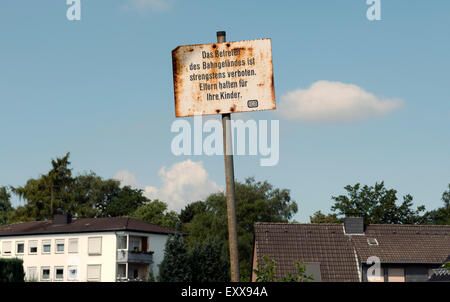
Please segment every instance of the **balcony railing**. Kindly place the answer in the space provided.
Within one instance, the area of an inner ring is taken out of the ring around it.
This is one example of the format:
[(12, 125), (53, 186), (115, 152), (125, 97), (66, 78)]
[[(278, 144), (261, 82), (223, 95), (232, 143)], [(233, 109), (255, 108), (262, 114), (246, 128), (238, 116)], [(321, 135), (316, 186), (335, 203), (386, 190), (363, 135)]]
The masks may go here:
[(117, 253), (117, 262), (124, 263), (128, 262), (129, 263), (152, 263), (153, 261), (153, 251), (149, 252), (140, 252), (124, 250), (118, 250)]

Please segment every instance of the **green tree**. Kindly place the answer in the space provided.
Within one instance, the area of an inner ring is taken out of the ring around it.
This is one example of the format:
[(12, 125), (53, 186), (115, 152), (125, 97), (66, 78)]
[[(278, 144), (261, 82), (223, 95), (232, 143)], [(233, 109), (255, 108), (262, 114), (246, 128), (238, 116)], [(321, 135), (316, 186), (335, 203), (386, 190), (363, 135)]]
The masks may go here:
[(443, 193), (442, 196), (442, 200), (444, 204), (444, 206), (432, 211), (428, 212), (425, 214), (426, 218), (428, 224), (443, 225), (450, 225), (450, 183), (448, 186), (448, 190)]
[(25, 201), (25, 205), (17, 208), (10, 216), (10, 222), (37, 220), (48, 220), (52, 219), (54, 214), (61, 213), (69, 213), (78, 218), (107, 217), (114, 217), (131, 215), (142, 205), (149, 201), (143, 194), (142, 190), (132, 188), (128, 186), (121, 187), (118, 180), (109, 179), (105, 180), (98, 176), (92, 172), (74, 177), (70, 168), (69, 152), (63, 157), (51, 161), (52, 168), (47, 174), (43, 175), (36, 179), (30, 179), (23, 187), (12, 187), (12, 192)]
[(445, 263), (444, 262), (443, 267), (449, 271), (450, 271), (450, 261)]
[(397, 206), (397, 201), (396, 190), (392, 189), (386, 189), (383, 181), (372, 186), (366, 185), (362, 187), (359, 183), (353, 186), (346, 186), (347, 195), (333, 196), (334, 204), (331, 209), (342, 217), (348, 214), (353, 215), (360, 215), (365, 217), (365, 222), (371, 224), (419, 224), (423, 222), (424, 218), (420, 213), (425, 210), (425, 206), (419, 206), (416, 210), (412, 209), (412, 202), (413, 198), (409, 194), (403, 197), (403, 202)]
[[(120, 189), (120, 185), (117, 190), (115, 187), (112, 191), (105, 191), (105, 196), (108, 196), (106, 203), (96, 204), (96, 206), (99, 211), (98, 216), (101, 217), (117, 217), (130, 215), (140, 207), (149, 201), (143, 194), (143, 190), (138, 189), (134, 189), (129, 186), (125, 186)], [(115, 180), (108, 180), (107, 183), (111, 183), (115, 182)], [(112, 192), (117, 193), (113, 195), (107, 193)], [(113, 187), (116, 185), (112, 185)]]
[(314, 213), (313, 216), (310, 216), (310, 222), (313, 223), (342, 223), (342, 219), (338, 218), (337, 215), (338, 214), (333, 214), (331, 213), (327, 215), (324, 214), (320, 211), (318, 211)]
[[(289, 190), (275, 188), (267, 182), (256, 182), (254, 178), (248, 178), (244, 183), (236, 182), (236, 200), (238, 231), (238, 243), (241, 278), (243, 281), (250, 280), (251, 269), (251, 265), (250, 261), (252, 253), (253, 231), (253, 226), (255, 222), (288, 222), (297, 211), (297, 203), (291, 199)], [(183, 225), (183, 228), (189, 235), (186, 241), (191, 248), (195, 242), (203, 242), (208, 236), (213, 237), (218, 236), (223, 243), (223, 254), (228, 257), (228, 240), (227, 217), (226, 198), (223, 192), (209, 195), (205, 202), (206, 206), (206, 211), (199, 211), (189, 223)]]
[(187, 249), (181, 234), (177, 232), (175, 235), (170, 235), (166, 242), (164, 254), (164, 257), (162, 261), (159, 266), (159, 274), (158, 281), (163, 282), (190, 282), (192, 279), (192, 277)]
[(223, 248), (223, 242), (217, 238), (208, 237), (203, 243), (196, 242), (189, 253), (190, 265), (192, 276), (192, 282), (229, 282), (229, 262), (222, 252)]
[(8, 216), (12, 214), (13, 208), (10, 201), (11, 195), (9, 192), (8, 188), (4, 187), (0, 187), (0, 225), (2, 225), (6, 224), (8, 220)]
[(109, 179), (105, 180), (92, 172), (90, 173), (77, 176), (74, 180), (73, 190), (76, 197), (76, 203), (73, 207), (75, 212), (79, 213), (80, 217), (117, 217), (130, 215), (139, 207), (149, 201), (143, 194), (143, 190), (138, 189), (134, 189), (129, 186), (121, 187), (119, 180)]
[(203, 213), (207, 210), (207, 206), (205, 202), (203, 201), (199, 201), (188, 204), (184, 209), (181, 210), (179, 217), (181, 223), (183, 224), (190, 223), (194, 217), (198, 214)]
[(167, 227), (172, 228), (176, 228), (177, 224), (179, 221), (177, 213), (173, 211), (168, 211), (167, 204), (161, 201), (157, 200), (153, 200), (146, 203), (146, 204), (142, 205), (135, 210), (130, 216), (139, 219), (158, 225)]
[(257, 268), (252, 271), (255, 273), (256, 277), (256, 282), (276, 282), (276, 262), (273, 258), (269, 258), (266, 254), (262, 256), (262, 260), (261, 262), (257, 264)]
[(295, 274), (288, 272), (285, 277), (278, 279), (276, 277), (276, 262), (273, 258), (269, 258), (267, 255), (263, 255), (261, 263), (258, 263), (257, 268), (253, 271), (256, 276), (256, 282), (306, 282), (313, 281), (313, 275), (306, 275), (306, 266), (303, 262), (299, 261), (295, 262), (296, 270)]
[(69, 160), (70, 152), (63, 157), (51, 161), (52, 169), (46, 174), (37, 179), (31, 179), (22, 187), (12, 187), (12, 192), (27, 202), (25, 208), (26, 216), (39, 220), (51, 219), (54, 214), (68, 212), (72, 210), (73, 195), (71, 190), (72, 188), (73, 180), (71, 171), (68, 167), (70, 164)]
[(288, 272), (286, 277), (281, 278), (280, 281), (283, 282), (309, 282), (314, 280), (313, 276), (311, 275), (307, 275), (306, 272), (306, 266), (303, 262), (299, 261), (295, 264), (297, 270), (295, 274)]

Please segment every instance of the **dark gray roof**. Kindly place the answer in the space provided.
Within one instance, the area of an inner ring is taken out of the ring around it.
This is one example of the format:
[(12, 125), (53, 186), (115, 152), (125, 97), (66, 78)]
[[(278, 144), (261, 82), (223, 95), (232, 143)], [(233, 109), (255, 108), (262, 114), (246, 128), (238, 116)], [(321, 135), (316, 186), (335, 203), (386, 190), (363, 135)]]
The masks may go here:
[(450, 282), (450, 271), (443, 267), (440, 268), (431, 270), (434, 272), (430, 278), (429, 281), (440, 282)]
[(276, 270), (277, 278), (282, 278), (288, 273), (294, 274), (296, 270), (295, 265), (297, 261), (320, 263), (321, 279), (326, 282), (333, 281), (348, 281), (355, 282), (359, 281), (358, 274), (358, 266), (354, 250), (348, 238), (344, 236), (342, 224), (296, 224), (274, 223), (257, 223), (255, 226), (255, 244), (257, 260), (260, 264), (264, 254), (276, 260)]
[[(364, 236), (352, 236), (352, 241), (357, 250), (358, 255), (362, 262), (366, 262), (369, 256), (374, 256), (380, 257), (381, 263), (404, 263), (427, 264), (442, 264), (450, 252), (450, 226), (424, 225), (367, 225)], [(375, 238), (379, 245), (370, 245), (366, 242), (368, 238)]]
[[(350, 235), (344, 233), (343, 224), (255, 223), (255, 245), (257, 261), (260, 262), (263, 255), (273, 257), (277, 263), (277, 276), (282, 277), (288, 272), (295, 273), (295, 262), (299, 261), (308, 262), (319, 262), (323, 281), (359, 281), (358, 263), (365, 263), (370, 256), (378, 256), (382, 263), (441, 264), (450, 253), (450, 226), (400, 225), (367, 225), (364, 234)], [(369, 246), (368, 239), (375, 238), (377, 243)]]
[(38, 221), (18, 223), (4, 226), (0, 226), (0, 236), (16, 236), (21, 235), (44, 234), (73, 233), (93, 232), (112, 231), (135, 231), (148, 233), (171, 234), (176, 232), (171, 229), (153, 224), (133, 218), (123, 217), (115, 217), (113, 218), (86, 218), (73, 220), (72, 223), (60, 225), (53, 225), (52, 221)]

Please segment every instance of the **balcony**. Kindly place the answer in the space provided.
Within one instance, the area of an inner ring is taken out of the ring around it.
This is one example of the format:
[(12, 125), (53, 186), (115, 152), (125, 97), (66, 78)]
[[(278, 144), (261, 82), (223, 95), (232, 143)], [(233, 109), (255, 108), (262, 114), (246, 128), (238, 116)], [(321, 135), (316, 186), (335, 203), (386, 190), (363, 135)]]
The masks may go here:
[(117, 262), (120, 263), (149, 263), (147, 264), (153, 263), (153, 251), (149, 252), (130, 251), (126, 250), (118, 250), (117, 253)]

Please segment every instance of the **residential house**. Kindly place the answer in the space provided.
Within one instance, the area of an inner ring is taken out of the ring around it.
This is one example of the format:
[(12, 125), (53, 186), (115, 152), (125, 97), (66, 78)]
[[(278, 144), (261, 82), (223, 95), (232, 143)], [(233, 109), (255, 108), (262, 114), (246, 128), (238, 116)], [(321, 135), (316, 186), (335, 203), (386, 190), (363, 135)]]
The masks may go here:
[(151, 272), (156, 276), (158, 272), (158, 266), (163, 259), (165, 244), (169, 234), (175, 233), (173, 230), (128, 217), (80, 219), (73, 220), (67, 215), (56, 215), (52, 221), (38, 221), (19, 223), (4, 226), (0, 226), (0, 258), (22, 258), (27, 281), (105, 281), (109, 282), (146, 280)]
[(448, 268), (444, 267), (444, 264), (450, 262), (450, 254), (445, 261), (444, 259), (443, 265), (440, 267), (436, 269), (433, 269), (433, 273), (429, 280), (429, 281), (434, 282), (450, 282), (450, 271)]
[[(315, 281), (364, 282), (368, 281), (395, 282), (427, 281), (433, 273), (433, 269), (439, 268), (450, 252), (450, 226), (420, 225), (364, 225), (362, 217), (347, 217), (342, 224), (309, 224), (287, 223), (256, 223), (254, 230), (254, 246), (252, 272), (261, 262), (264, 254), (276, 261), (276, 274), (279, 279), (287, 274), (296, 272), (295, 262), (300, 261), (305, 262), (307, 274), (312, 274)], [(252, 281), (256, 281), (256, 274), (252, 273)]]

